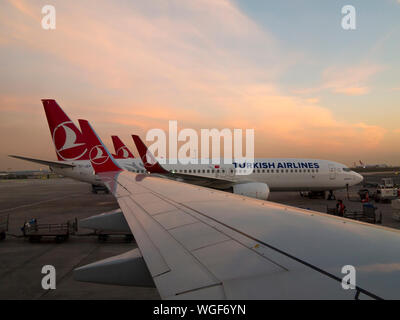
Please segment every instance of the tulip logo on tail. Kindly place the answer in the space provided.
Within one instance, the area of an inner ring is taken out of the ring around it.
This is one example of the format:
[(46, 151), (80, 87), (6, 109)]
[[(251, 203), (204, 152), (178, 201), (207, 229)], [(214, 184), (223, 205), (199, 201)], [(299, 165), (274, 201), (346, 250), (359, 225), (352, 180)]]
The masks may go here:
[(143, 158), (142, 159), (143, 163), (147, 166), (154, 166), (157, 162), (157, 161), (149, 150), (147, 150), (147, 151)]
[(102, 145), (99, 145), (95, 146), (90, 150), (89, 157), (92, 163), (94, 163), (98, 165), (100, 165), (106, 162), (109, 158), (109, 156)]
[(80, 137), (78, 140), (78, 135), (81, 136), (80, 132), (77, 133), (74, 125), (71, 120), (60, 124), (54, 129), (53, 134), (53, 141), (55, 145), (57, 154), (64, 160), (76, 160), (80, 158), (87, 152), (86, 143), (82, 141), (77, 141), (82, 139)]
[(117, 152), (118, 157), (120, 157), (125, 158), (125, 159), (129, 157), (129, 153), (126, 146), (122, 146), (124, 147), (119, 148)]

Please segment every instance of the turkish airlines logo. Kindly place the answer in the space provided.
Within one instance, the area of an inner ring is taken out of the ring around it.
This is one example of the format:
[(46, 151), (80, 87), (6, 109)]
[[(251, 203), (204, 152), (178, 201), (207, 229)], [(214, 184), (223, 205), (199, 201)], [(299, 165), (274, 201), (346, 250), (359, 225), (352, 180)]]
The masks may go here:
[(53, 134), (53, 141), (55, 145), (57, 154), (64, 160), (76, 160), (80, 158), (87, 152), (86, 143), (78, 141), (78, 134), (81, 135), (80, 132), (76, 132), (77, 130), (74, 125), (72, 121), (68, 121), (60, 124), (54, 129)]
[(129, 156), (129, 151), (128, 151), (126, 146), (123, 146), (117, 150), (117, 155), (120, 157), (124, 158), (128, 158)]
[(146, 153), (142, 158), (143, 163), (147, 166), (154, 166), (157, 162), (153, 155), (152, 154), (148, 149)]
[(89, 157), (92, 163), (94, 163), (98, 165), (100, 165), (106, 162), (109, 158), (109, 156), (102, 145), (97, 145), (92, 148), (89, 153)]

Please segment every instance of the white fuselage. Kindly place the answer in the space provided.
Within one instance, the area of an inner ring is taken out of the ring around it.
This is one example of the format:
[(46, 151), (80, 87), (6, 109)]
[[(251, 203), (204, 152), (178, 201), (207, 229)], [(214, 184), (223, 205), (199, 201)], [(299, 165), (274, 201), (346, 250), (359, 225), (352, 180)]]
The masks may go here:
[[(233, 180), (238, 183), (251, 181), (266, 183), (271, 191), (318, 191), (342, 189), (359, 183), (363, 180), (362, 176), (342, 164), (335, 162), (326, 160), (289, 158), (281, 159), (255, 159), (254, 162), (239, 162), (231, 164), (162, 164), (167, 171), (195, 176), (229, 180)], [(102, 184), (99, 178), (93, 174), (93, 170), (89, 160), (85, 160), (67, 162), (76, 166), (72, 168), (51, 168), (54, 172), (74, 179), (97, 185)], [(118, 164), (124, 169), (139, 173), (144, 173), (146, 172), (140, 159), (117, 159)]]

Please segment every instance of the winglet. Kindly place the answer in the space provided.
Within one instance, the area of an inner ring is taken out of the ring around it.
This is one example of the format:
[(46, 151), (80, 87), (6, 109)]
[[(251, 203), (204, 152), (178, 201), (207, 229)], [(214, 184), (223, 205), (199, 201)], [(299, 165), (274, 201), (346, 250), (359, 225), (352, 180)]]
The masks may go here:
[(134, 156), (131, 152), (126, 146), (120, 139), (118, 136), (113, 135), (112, 138), (113, 143), (116, 155), (118, 159), (125, 159), (129, 158), (133, 160)]
[(123, 170), (119, 166), (115, 161), (93, 129), (87, 120), (81, 120), (80, 118), (79, 123), (84, 139), (85, 137), (86, 142), (89, 152), (89, 158), (96, 174), (98, 173), (111, 172), (118, 172)]
[(148, 149), (139, 136), (135, 135), (132, 135), (132, 137), (136, 146), (143, 163), (146, 170), (151, 173), (155, 173), (164, 174), (169, 172), (163, 168)]

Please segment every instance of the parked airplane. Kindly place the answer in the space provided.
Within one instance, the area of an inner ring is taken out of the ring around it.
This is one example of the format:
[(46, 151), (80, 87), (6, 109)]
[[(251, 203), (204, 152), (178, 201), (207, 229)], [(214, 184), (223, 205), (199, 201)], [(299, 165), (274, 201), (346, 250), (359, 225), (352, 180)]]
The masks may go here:
[[(352, 171), (344, 165), (333, 161), (312, 159), (297, 159), (293, 158), (281, 159), (257, 159), (253, 162), (235, 162), (230, 165), (179, 164), (173, 165), (166, 164), (165, 168), (177, 179), (194, 184), (211, 187), (261, 199), (267, 199), (271, 191), (321, 191), (342, 189), (357, 184), (363, 180), (362, 176)], [(58, 162), (15, 156), (14, 157), (47, 165), (56, 173), (78, 180), (91, 183), (94, 190), (103, 184), (93, 173), (93, 169), (90, 164), (86, 146), (80, 131), (54, 100), (46, 98), (43, 103), (58, 158)], [(114, 137), (113, 141), (117, 156), (116, 161), (125, 169), (138, 173), (145, 172), (141, 158), (133, 158), (132, 154), (120, 140)], [(248, 175), (239, 175), (247, 168), (253, 169), (252, 174)]]
[[(400, 299), (400, 274), (399, 261), (400, 231), (301, 209), (169, 180), (146, 174), (140, 174), (124, 171), (112, 157), (87, 121), (79, 120), (82, 132), (86, 139), (90, 159), (95, 172), (116, 197), (126, 222), (135, 237), (138, 247), (121, 255), (80, 267), (74, 270), (75, 279), (81, 281), (138, 286), (155, 285), (162, 299)], [(155, 171), (163, 167), (154, 161)]]
[(356, 165), (356, 163), (355, 162), (355, 167), (358, 168), (365, 168), (363, 169), (370, 168), (387, 168), (390, 166), (386, 164), (367, 164), (363, 163), (360, 159), (359, 161), (360, 165)]
[[(178, 165), (163, 164), (164, 168), (156, 168), (154, 164), (155, 160), (141, 139), (137, 135), (132, 136), (142, 161), (147, 171), (155, 172), (182, 181), (189, 182), (194, 184), (222, 189), (232, 188), (234, 193), (245, 195), (261, 199), (267, 199), (270, 191), (314, 191), (335, 190), (340, 189), (360, 183), (364, 179), (361, 175), (351, 170), (347, 167), (339, 163), (325, 160), (309, 159), (296, 159), (292, 158), (280, 159), (256, 159), (250, 163), (243, 162), (230, 164), (212, 165), (196, 164)], [(242, 175), (238, 174), (246, 168), (252, 169), (252, 173), (248, 175)]]
[(133, 159), (135, 158), (133, 154), (131, 152), (126, 146), (120, 139), (118, 136), (113, 135), (112, 138), (113, 143), (115, 151), (115, 155), (113, 154), (114, 159)]
[[(79, 129), (64, 112), (54, 99), (43, 99), (42, 101), (46, 115), (51, 135), (55, 148), (58, 161), (51, 161), (20, 156), (12, 155), (10, 156), (19, 159), (29, 161), (49, 166), (50, 170), (58, 174), (77, 180), (92, 184), (93, 191), (95, 192), (99, 189), (104, 188), (102, 181), (93, 173), (93, 169), (90, 163), (89, 156), (87, 150), (86, 144)], [(133, 155), (117, 136), (113, 136), (113, 142), (116, 149), (117, 161), (122, 167), (128, 170), (139, 170), (144, 168), (140, 164), (141, 162), (134, 159)]]

